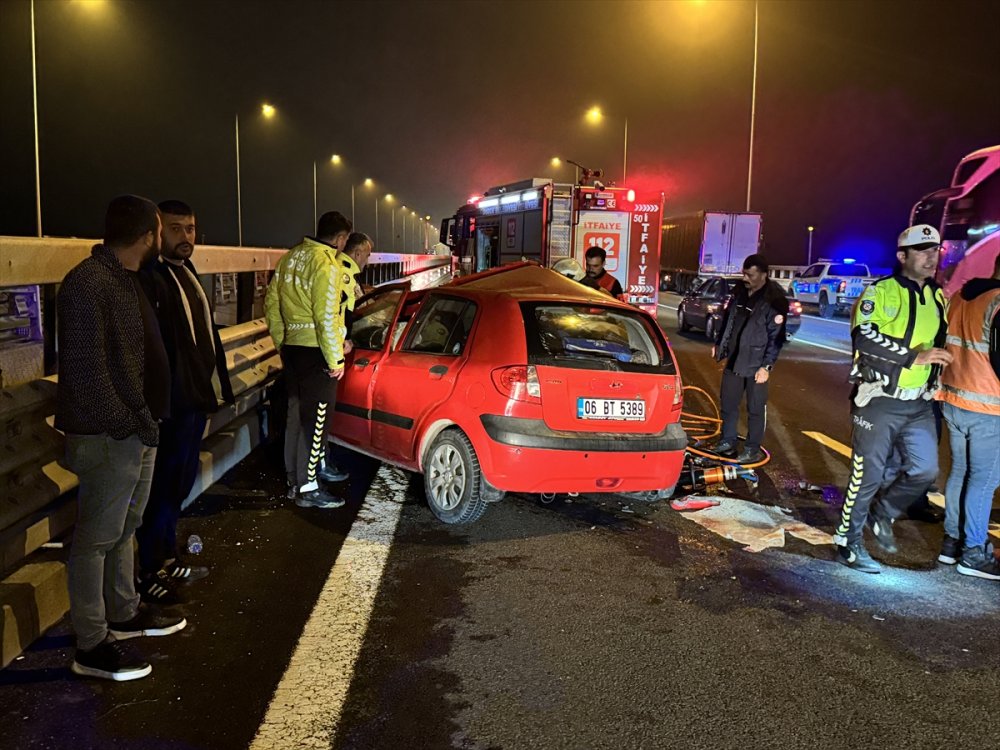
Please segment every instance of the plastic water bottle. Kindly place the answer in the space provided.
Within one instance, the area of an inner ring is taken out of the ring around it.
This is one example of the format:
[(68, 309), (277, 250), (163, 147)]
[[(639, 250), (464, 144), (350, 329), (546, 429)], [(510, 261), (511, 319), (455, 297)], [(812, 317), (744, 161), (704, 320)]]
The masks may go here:
[(192, 554), (198, 554), (202, 552), (203, 548), (203, 543), (201, 538), (197, 535), (191, 534), (187, 541), (187, 551)]

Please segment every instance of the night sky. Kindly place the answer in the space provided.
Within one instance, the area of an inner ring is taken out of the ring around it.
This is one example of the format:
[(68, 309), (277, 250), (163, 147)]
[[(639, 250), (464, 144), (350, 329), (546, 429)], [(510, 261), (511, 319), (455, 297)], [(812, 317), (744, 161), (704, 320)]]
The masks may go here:
[[(349, 185), (371, 176), (379, 196), (388, 193), (439, 223), (470, 195), (504, 182), (538, 175), (572, 180), (548, 164), (554, 154), (605, 169), (611, 182), (621, 177), (623, 124), (628, 118), (628, 186), (664, 189), (668, 216), (704, 208), (742, 211), (745, 202), (752, 74), (754, 4), (735, 0), (659, 2), (259, 2), (227, 0), (108, 0), (94, 7), (80, 0), (36, 0), (43, 229), (48, 236), (100, 237), (105, 203), (119, 192), (186, 200), (197, 209), (200, 237), (213, 244), (235, 244), (237, 237), (233, 120), (240, 114), (244, 244), (287, 247), (312, 230), (312, 162), (319, 163), (319, 209), (350, 212)], [(948, 183), (956, 161), (973, 150), (1000, 142), (1000, 4), (991, 2), (808, 2), (760, 1), (757, 121), (752, 209), (764, 212), (766, 249), (773, 262), (805, 262), (806, 225), (816, 225), (814, 256), (859, 257), (889, 265), (891, 247), (917, 198)], [(0, 0), (0, 234), (35, 234), (29, 2)], [(374, 193), (358, 188), (357, 227), (374, 235)], [(390, 251), (389, 206), (382, 204), (379, 250)], [(597, 103), (606, 115), (599, 127), (588, 124), (583, 114)], [(264, 100), (278, 108), (278, 117), (266, 122), (258, 113)], [(345, 158), (339, 170), (328, 163), (332, 152)]]

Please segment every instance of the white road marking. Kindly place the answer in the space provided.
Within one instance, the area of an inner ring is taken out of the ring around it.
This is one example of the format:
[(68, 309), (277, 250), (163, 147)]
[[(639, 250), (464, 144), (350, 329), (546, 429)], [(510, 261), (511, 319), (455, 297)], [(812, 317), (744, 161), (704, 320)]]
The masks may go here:
[(820, 432), (808, 431), (803, 431), (803, 434), (813, 439), (827, 447), (844, 456), (850, 458), (852, 454), (851, 448), (836, 440)]
[(347, 537), (303, 631), (290, 662), (273, 696), (264, 719), (251, 746), (251, 750), (277, 750), (307, 748), (329, 748), (339, 721), (365, 635), (402, 507), (399, 498), (405, 495), (407, 484), (398, 470), (383, 466), (379, 471), (372, 488)]
[(829, 318), (823, 318), (822, 316), (814, 315), (808, 315), (804, 313), (802, 315), (803, 318), (809, 318), (824, 322), (847, 326), (850, 326), (851, 324), (849, 320), (840, 320)]
[(851, 356), (853, 350), (834, 347), (800, 338), (796, 336), (789, 341), (793, 342), (797, 342), (846, 355)]
[(664, 308), (676, 311), (678, 308), (675, 306), (667, 305), (662, 303), (658, 303), (658, 307)]

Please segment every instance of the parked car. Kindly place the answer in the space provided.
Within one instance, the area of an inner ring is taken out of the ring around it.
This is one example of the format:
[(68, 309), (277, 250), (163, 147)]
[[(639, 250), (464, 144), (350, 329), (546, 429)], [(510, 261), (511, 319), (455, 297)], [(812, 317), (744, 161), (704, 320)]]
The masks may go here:
[(469, 523), (479, 518), (489, 502), (500, 500), (506, 492), (541, 493), (636, 493), (636, 499), (653, 500), (671, 495), (680, 473), (687, 440), (680, 422), (682, 383), (669, 345), (653, 316), (533, 263), (519, 263), (466, 277), (440, 287), (411, 292), (406, 283), (381, 287), (357, 303), (344, 377), (339, 386), (331, 436), (334, 442), (423, 475), (427, 499), (433, 513), (445, 523)]
[[(728, 278), (717, 276), (705, 280), (680, 301), (677, 312), (679, 331), (686, 332), (693, 327), (703, 329), (708, 340), (714, 340), (720, 326), (725, 308), (732, 295), (735, 283), (743, 283), (741, 279)], [(789, 299), (789, 311), (786, 321), (786, 336), (791, 337), (797, 332), (801, 324), (802, 305), (798, 300)]]

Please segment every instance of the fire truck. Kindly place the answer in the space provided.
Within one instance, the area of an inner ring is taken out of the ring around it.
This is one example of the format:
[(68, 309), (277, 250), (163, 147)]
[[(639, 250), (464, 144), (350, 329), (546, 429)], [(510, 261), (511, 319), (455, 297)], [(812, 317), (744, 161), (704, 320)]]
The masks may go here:
[(548, 268), (567, 256), (574, 258), (585, 267), (585, 251), (594, 245), (606, 251), (605, 269), (622, 284), (624, 301), (656, 314), (662, 215), (664, 198), (662, 192), (645, 192), (622, 187), (606, 187), (592, 178), (595, 173), (586, 170), (580, 184), (559, 184), (548, 178), (534, 178), (490, 188), (481, 196), (474, 196), (451, 217), (442, 221), (440, 239), (458, 259), (461, 273), (467, 274), (522, 260), (533, 260)]

